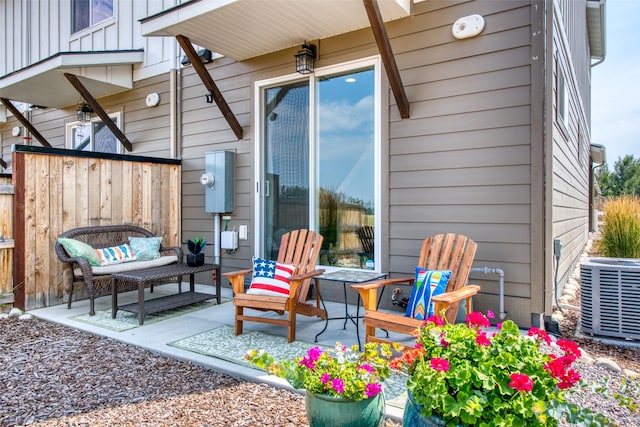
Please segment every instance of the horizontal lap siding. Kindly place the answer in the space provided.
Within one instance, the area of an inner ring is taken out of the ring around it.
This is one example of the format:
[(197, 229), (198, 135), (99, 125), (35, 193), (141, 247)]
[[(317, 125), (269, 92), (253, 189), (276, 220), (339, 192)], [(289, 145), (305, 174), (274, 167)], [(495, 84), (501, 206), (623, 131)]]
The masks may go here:
[[(455, 232), (466, 234), (480, 244), (474, 265), (504, 268), (507, 309), (520, 324), (529, 323), (532, 275), (532, 228), (540, 228), (541, 218), (532, 218), (531, 195), (543, 191), (532, 183), (532, 148), (532, 103), (541, 103), (541, 99), (531, 99), (532, 69), (531, 1), (429, 1), (413, 4), (413, 16), (385, 23), (411, 107), (411, 118), (401, 120), (391, 91), (383, 95), (383, 205), (382, 255), (384, 268), (394, 275), (406, 274), (414, 268), (422, 238), (434, 233)], [(183, 239), (201, 235), (213, 241), (213, 215), (205, 213), (204, 189), (199, 180), (204, 168), (204, 154), (209, 151), (235, 149), (235, 208), (230, 226), (249, 225), (249, 240), (241, 242), (237, 252), (223, 256), (223, 269), (245, 268), (254, 252), (255, 209), (254, 154), (254, 83), (259, 80), (292, 74), (294, 48), (237, 63), (225, 57), (205, 65), (244, 130), (244, 138), (238, 141), (216, 105), (205, 103), (206, 90), (191, 66), (179, 70), (181, 136), (177, 154), (182, 160), (182, 180), (179, 212)], [(166, 74), (137, 81), (133, 90), (99, 100), (108, 111), (121, 111), (124, 131), (133, 144), (133, 154), (170, 157), (169, 78)], [(320, 41), (317, 68), (379, 54), (370, 28)], [(139, 188), (162, 192), (164, 185), (152, 187), (138, 168), (132, 167), (113, 180), (112, 186), (122, 186), (122, 195), (113, 194), (108, 202), (113, 210), (120, 199), (144, 199)], [(64, 123), (74, 119), (72, 108), (58, 112), (49, 110), (38, 118), (55, 146), (64, 146)], [(450, 27), (456, 19), (476, 12), (486, 18), (485, 30), (477, 37), (465, 40), (453, 40)], [(472, 275), (483, 288), (476, 307), (497, 309), (497, 279), (491, 275)], [(147, 108), (144, 102), (147, 93), (160, 92), (161, 100), (159, 107)], [(4, 145), (12, 144), (9, 122), (3, 129)], [(74, 172), (94, 181), (88, 165)], [(88, 221), (92, 214), (88, 208), (75, 213)], [(148, 213), (135, 211), (136, 222), (148, 217)], [(76, 196), (94, 200), (92, 195), (81, 192)], [(144, 55), (164, 55), (164, 48)], [(207, 246), (206, 256), (210, 259), (213, 251)], [(119, 211), (112, 218), (125, 218)], [(109, 209), (107, 203), (97, 210)], [(159, 43), (153, 37), (147, 43)]]
[[(245, 63), (237, 63), (225, 58), (220, 58), (207, 66), (211, 75), (243, 129), (244, 139), (238, 141), (228, 123), (215, 103), (208, 105), (205, 101), (206, 90), (191, 66), (183, 69), (182, 104), (182, 145), (183, 173), (183, 196), (182, 201), (183, 235), (185, 239), (203, 235), (209, 242), (213, 243), (214, 215), (205, 211), (204, 188), (200, 182), (200, 177), (204, 170), (206, 152), (222, 150), (235, 150), (235, 190), (234, 201), (235, 207), (229, 229), (242, 224), (248, 225), (249, 239), (239, 241), (239, 249), (232, 255), (224, 255), (223, 266), (226, 270), (246, 268), (253, 252), (254, 183), (253, 154), (254, 144), (251, 138), (253, 118), (253, 80)], [(205, 253), (207, 257), (213, 257), (213, 245), (206, 247)], [(212, 277), (201, 277), (201, 281), (211, 283)], [(221, 221), (221, 230), (225, 223)]]
[[(590, 99), (590, 73), (583, 70), (584, 63), (589, 61), (588, 53), (581, 36), (586, 30), (586, 10), (583, 2), (561, 1), (558, 8), (560, 15), (554, 12), (553, 63), (553, 109), (554, 125), (552, 134), (553, 144), (553, 236), (560, 239), (563, 245), (558, 274), (560, 287), (566, 281), (580, 255), (588, 237), (589, 191), (589, 158), (590, 132), (588, 103)], [(558, 115), (558, 73), (564, 74), (567, 91), (568, 116), (564, 123)], [(565, 39), (561, 34), (561, 27), (564, 27)]]
[[(511, 318), (524, 325), (530, 321), (530, 308), (526, 302), (531, 297), (531, 101), (531, 20), (528, 2), (474, 2), (442, 7), (443, 3), (424, 2), (416, 5), (410, 28), (398, 25), (398, 31), (409, 31), (391, 40), (411, 104), (411, 119), (401, 120), (394, 105), (390, 107), (389, 164), (389, 269), (392, 275), (406, 274), (414, 269), (422, 239), (433, 234), (448, 232), (466, 234), (480, 245), (473, 265), (502, 268), (505, 272), (505, 290)], [(477, 37), (466, 40), (452, 40), (450, 33), (453, 20), (476, 12), (486, 19), (485, 30)], [(497, 276), (473, 274), (474, 282), (481, 284), (483, 296), (477, 299), (476, 308), (497, 310)]]

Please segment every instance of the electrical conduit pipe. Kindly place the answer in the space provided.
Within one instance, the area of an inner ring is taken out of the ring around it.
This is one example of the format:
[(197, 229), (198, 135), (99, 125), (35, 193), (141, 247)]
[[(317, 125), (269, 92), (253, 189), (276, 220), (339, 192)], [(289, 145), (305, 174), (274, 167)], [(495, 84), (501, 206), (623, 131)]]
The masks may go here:
[(504, 309), (504, 272), (501, 268), (485, 267), (481, 267), (471, 268), (470, 273), (477, 272), (485, 274), (498, 274), (499, 286), (499, 319), (503, 321), (507, 314)]

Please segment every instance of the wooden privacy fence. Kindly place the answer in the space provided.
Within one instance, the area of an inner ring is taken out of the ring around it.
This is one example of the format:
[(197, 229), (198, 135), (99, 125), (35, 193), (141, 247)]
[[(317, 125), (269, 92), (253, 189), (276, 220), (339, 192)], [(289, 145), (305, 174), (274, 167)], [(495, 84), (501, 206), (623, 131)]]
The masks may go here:
[(0, 304), (9, 304), (13, 302), (12, 266), (14, 241), (13, 238), (13, 194), (14, 192), (11, 175), (3, 174), (0, 177)]
[[(180, 212), (181, 186), (181, 160), (86, 152), (30, 146), (13, 146), (14, 214), (13, 218), (15, 246), (13, 250), (13, 275), (15, 306), (28, 310), (60, 304), (67, 298), (71, 277), (68, 267), (64, 267), (55, 254), (54, 244), (59, 234), (72, 228), (92, 225), (131, 224), (142, 226), (162, 237), (165, 246), (180, 246), (181, 217)], [(85, 298), (83, 287), (77, 287), (78, 298)]]

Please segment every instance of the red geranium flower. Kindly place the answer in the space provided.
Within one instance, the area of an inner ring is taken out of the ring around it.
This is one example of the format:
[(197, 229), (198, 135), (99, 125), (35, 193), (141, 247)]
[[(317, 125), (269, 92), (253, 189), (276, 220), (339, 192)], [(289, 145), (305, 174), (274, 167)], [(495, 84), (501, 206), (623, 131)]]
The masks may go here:
[(472, 312), (466, 317), (465, 321), (468, 326), (473, 327), (490, 327), (490, 323), (488, 319), (482, 313), (478, 312)]
[(445, 323), (443, 319), (440, 317), (436, 315), (431, 315), (425, 319), (424, 324), (431, 323), (432, 323), (436, 326), (444, 326)]
[(559, 347), (566, 353), (572, 355), (573, 355), (577, 358), (581, 357), (581, 352), (577, 344), (571, 341), (563, 339), (561, 339), (556, 342)]
[(547, 345), (551, 345), (551, 339), (547, 333), (545, 331), (540, 329), (536, 327), (531, 327), (533, 328), (530, 328), (527, 334), (529, 336), (533, 336), (537, 338), (541, 339), (545, 341)]
[(511, 381), (508, 386), (519, 391), (528, 391), (528, 392), (532, 391), (533, 386), (533, 382), (530, 377), (524, 374), (514, 373), (510, 376)]
[(475, 342), (480, 346), (490, 346), (490, 341), (485, 332), (480, 332), (477, 336)]

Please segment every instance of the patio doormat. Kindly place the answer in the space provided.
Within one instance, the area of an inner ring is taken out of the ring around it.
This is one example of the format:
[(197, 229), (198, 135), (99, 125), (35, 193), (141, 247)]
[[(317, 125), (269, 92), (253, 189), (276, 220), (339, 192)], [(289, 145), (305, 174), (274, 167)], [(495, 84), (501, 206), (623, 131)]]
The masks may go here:
[[(182, 339), (168, 343), (168, 345), (185, 350), (213, 357), (247, 367), (252, 366), (243, 358), (246, 352), (253, 349), (264, 349), (277, 360), (294, 358), (304, 354), (312, 347), (318, 346), (326, 350), (327, 346), (297, 340), (288, 344), (286, 336), (278, 336), (256, 331), (245, 331), (236, 337), (233, 326), (224, 325), (218, 328), (213, 329)], [(406, 399), (406, 379), (394, 373), (384, 384), (385, 396), (388, 404), (396, 406), (403, 406)]]
[[(87, 313), (70, 317), (71, 319), (115, 331), (120, 332), (139, 327), (138, 318), (135, 313), (128, 312), (121, 310), (118, 311), (114, 320), (111, 316), (112, 311), (111, 308), (97, 311), (95, 315), (91, 316)], [(216, 305), (215, 299), (205, 301), (174, 309), (167, 310), (153, 314), (147, 315), (145, 317), (143, 326), (185, 314), (193, 312)], [(222, 298), (222, 304), (232, 300), (228, 298)]]

